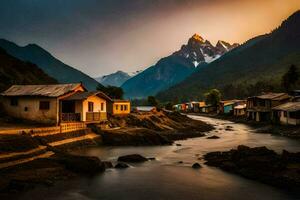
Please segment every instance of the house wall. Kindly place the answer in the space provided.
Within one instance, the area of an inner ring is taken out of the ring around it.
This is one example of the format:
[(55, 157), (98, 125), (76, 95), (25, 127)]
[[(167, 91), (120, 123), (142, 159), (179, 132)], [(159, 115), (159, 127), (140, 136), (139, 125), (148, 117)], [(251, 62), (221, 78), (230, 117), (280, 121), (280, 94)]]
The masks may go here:
[(242, 116), (246, 114), (246, 109), (234, 109), (234, 115), (237, 116)]
[[(7, 97), (3, 98), (3, 106), (6, 113), (11, 116), (17, 118), (24, 119), (41, 123), (45, 123), (54, 124), (58, 122), (58, 101), (56, 98), (38, 97), (16, 97), (14, 98), (18, 100), (18, 105), (16, 106), (12, 106), (11, 103), (11, 99), (10, 97)], [(50, 106), (49, 110), (40, 110), (40, 101), (49, 101), (50, 105)]]
[[(131, 109), (130, 104), (130, 102), (115, 102), (110, 104), (111, 113), (114, 115), (118, 115), (129, 114)], [(124, 110), (124, 106), (126, 105), (127, 106), (127, 110)], [(123, 106), (123, 110), (121, 110), (121, 106)]]
[[(93, 112), (107, 113), (106, 112), (106, 100), (103, 99), (97, 96), (90, 96), (92, 97), (88, 97), (86, 100), (82, 101), (82, 107), (78, 106), (78, 109), (81, 109), (81, 115), (82, 121), (86, 121), (86, 114), (88, 111), (88, 102), (93, 102), (94, 104)], [(103, 110), (101, 110), (101, 103), (103, 103)]]
[(286, 111), (280, 111), (280, 116), (279, 120), (280, 118), (280, 123), (286, 125), (299, 125), (300, 123), (300, 119), (295, 119), (290, 117), (290, 113), (288, 111), (286, 116), (284, 116), (284, 113)]

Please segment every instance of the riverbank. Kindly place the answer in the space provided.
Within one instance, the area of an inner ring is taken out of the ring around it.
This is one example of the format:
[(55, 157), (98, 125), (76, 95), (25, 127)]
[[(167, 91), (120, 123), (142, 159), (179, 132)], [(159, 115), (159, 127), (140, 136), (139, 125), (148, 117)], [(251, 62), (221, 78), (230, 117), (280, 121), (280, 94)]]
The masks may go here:
[(259, 122), (247, 120), (247, 118), (245, 117), (238, 117), (230, 115), (207, 114), (201, 113), (202, 114), (196, 113), (191, 113), (191, 115), (202, 116), (214, 118), (218, 119), (227, 120), (232, 122), (245, 124), (250, 126), (255, 129), (253, 130), (257, 133), (268, 133), (276, 135), (279, 135), (287, 137), (296, 139), (300, 139), (300, 126), (286, 125), (271, 124), (266, 122)]
[(229, 151), (222, 151), (208, 153), (203, 156), (206, 161), (205, 165), (206, 164), (210, 166), (218, 167), (226, 171), (237, 174), (250, 179), (257, 180), (261, 182), (296, 192), (299, 192), (300, 184), (300, 152), (296, 153), (291, 153), (287, 151), (283, 150), (281, 154), (276, 153), (276, 152), (265, 147), (258, 147), (252, 148), (245, 146), (241, 145), (236, 148)]
[(170, 145), (176, 140), (186, 139), (192, 137), (200, 137), (206, 135), (203, 133), (213, 129), (213, 126), (203, 122), (191, 119), (178, 113), (171, 113), (160, 111), (161, 112), (141, 113), (135, 113), (125, 116), (111, 117), (109, 121), (109, 128), (103, 130), (99, 127), (95, 125), (82, 130), (64, 133), (46, 133), (34, 135), (29, 133), (15, 134), (1, 134), (0, 137), (0, 197), (10, 196), (12, 194), (27, 191), (39, 185), (52, 186), (59, 180), (65, 180), (83, 175), (89, 175), (99, 173), (104, 170), (107, 163), (111, 168), (111, 164), (105, 162), (101, 162), (100, 158), (85, 156), (77, 156), (72, 154), (72, 149), (83, 149), (91, 146), (114, 145), (130, 145), (134, 146), (151, 145)]
[(147, 145), (168, 145), (173, 143), (174, 141), (179, 140), (196, 137), (201, 137), (205, 136), (205, 133), (214, 129), (212, 125), (203, 122), (198, 120), (194, 120), (188, 117), (177, 112), (155, 111), (156, 112), (140, 113), (132, 113), (126, 116), (118, 116), (110, 117), (109, 121), (114, 128), (103, 130), (98, 129), (94, 127), (94, 131), (101, 135), (102, 139), (104, 145), (132, 145), (136, 146)]

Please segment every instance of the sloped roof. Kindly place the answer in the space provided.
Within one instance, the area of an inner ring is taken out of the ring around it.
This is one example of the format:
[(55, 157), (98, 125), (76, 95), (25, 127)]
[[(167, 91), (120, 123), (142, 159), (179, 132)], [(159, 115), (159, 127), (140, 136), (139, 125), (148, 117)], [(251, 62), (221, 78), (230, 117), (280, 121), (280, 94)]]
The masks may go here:
[(94, 91), (86, 92), (88, 91), (83, 92), (79, 92), (81, 91), (77, 92), (73, 94), (72, 95), (65, 98), (62, 100), (84, 100), (91, 96), (97, 96), (103, 98), (103, 99), (111, 101), (110, 97), (109, 97), (105, 94), (102, 92), (98, 91)]
[(286, 93), (268, 93), (266, 94), (265, 94), (258, 96), (255, 97), (262, 99), (279, 100), (283, 100), (291, 97)]
[(245, 109), (246, 108), (246, 104), (242, 104), (244, 105), (238, 105), (233, 108), (235, 109)]
[(118, 102), (121, 103), (125, 103), (130, 102), (130, 100), (116, 99), (112, 99), (112, 101), (118, 103)]
[(77, 88), (81, 86), (85, 89), (82, 85), (81, 83), (74, 83), (72, 84), (62, 84), (42, 85), (14, 85), (2, 93), (0, 94), (3, 96), (37, 96), (54, 97), (58, 97), (70, 92), (74, 91)]
[(298, 111), (300, 110), (300, 102), (287, 102), (289, 103), (282, 104), (273, 108), (275, 110), (280, 110), (287, 111), (291, 112)]

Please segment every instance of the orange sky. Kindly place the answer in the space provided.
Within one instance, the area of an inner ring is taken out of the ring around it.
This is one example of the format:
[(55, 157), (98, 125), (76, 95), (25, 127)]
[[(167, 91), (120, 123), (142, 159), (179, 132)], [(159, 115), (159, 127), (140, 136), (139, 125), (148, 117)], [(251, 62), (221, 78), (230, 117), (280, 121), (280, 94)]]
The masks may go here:
[(219, 39), (232, 43), (236, 42), (241, 43), (255, 36), (269, 32), (278, 26), (285, 19), (295, 11), (300, 9), (300, 0), (108, 0), (90, 1), (76, 0), (70, 1), (46, 0), (44, 1), (35, 1), (34, 4), (29, 1), (18, 6), (14, 1), (8, 1), (0, 6), (0, 37), (14, 41), (22, 45), (29, 43), (37, 43), (66, 63), (79, 69), (94, 77), (114, 72), (120, 70), (131, 72), (153, 65), (161, 58), (169, 55), (180, 48), (194, 33), (198, 33), (204, 38), (210, 40), (214, 45)]

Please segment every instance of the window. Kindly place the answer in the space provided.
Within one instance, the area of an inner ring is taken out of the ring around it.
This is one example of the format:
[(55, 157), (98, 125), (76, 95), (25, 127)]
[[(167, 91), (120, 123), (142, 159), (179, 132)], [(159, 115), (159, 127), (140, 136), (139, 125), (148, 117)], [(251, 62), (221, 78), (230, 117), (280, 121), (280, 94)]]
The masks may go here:
[(101, 103), (101, 111), (104, 111), (104, 103)]
[(127, 111), (128, 110), (128, 106), (126, 105), (124, 105), (124, 110)]
[(18, 99), (16, 98), (12, 98), (10, 102), (10, 105), (13, 106), (18, 106)]
[(94, 103), (92, 102), (88, 102), (88, 112), (93, 112), (94, 110)]
[(287, 117), (287, 113), (288, 112), (284, 111), (284, 117)]
[(116, 110), (118, 110), (118, 105), (115, 106)]
[(48, 101), (40, 101), (39, 109), (42, 110), (49, 110), (50, 108), (50, 102)]
[(123, 111), (123, 105), (121, 105), (121, 111)]

